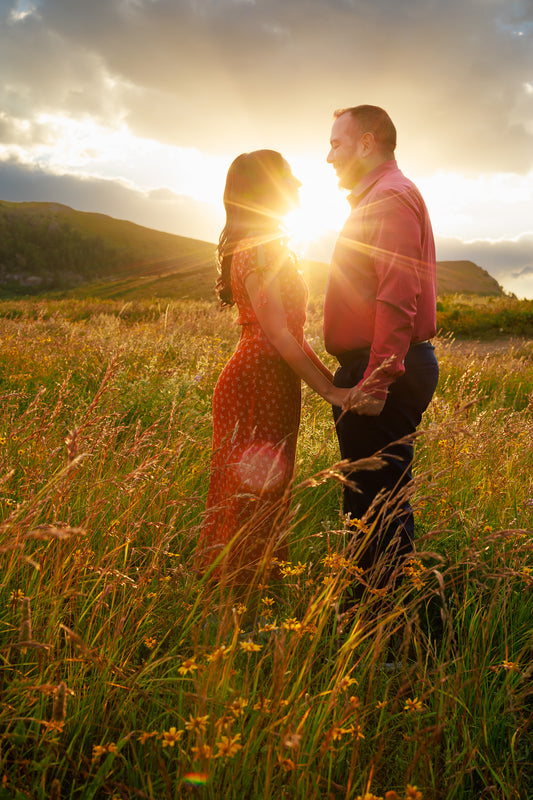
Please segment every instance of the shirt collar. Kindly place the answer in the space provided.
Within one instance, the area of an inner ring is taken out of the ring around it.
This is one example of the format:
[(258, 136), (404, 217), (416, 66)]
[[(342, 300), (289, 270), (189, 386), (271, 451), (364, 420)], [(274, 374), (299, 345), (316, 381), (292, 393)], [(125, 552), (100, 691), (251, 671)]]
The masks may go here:
[(357, 206), (362, 196), (384, 175), (397, 170), (397, 163), (395, 159), (390, 159), (380, 164), (364, 176), (354, 187), (348, 195), (347, 198), (352, 208)]

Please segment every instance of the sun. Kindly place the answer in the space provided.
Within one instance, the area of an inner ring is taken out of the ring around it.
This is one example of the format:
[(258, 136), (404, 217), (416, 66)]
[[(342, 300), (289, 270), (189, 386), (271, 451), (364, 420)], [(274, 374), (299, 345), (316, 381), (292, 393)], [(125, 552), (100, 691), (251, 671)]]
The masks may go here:
[(330, 232), (339, 232), (349, 212), (345, 193), (338, 189), (336, 177), (331, 167), (325, 163), (323, 165), (315, 159), (307, 159), (296, 157), (288, 160), (292, 167), (294, 173), (302, 183), (299, 193), (300, 206), (286, 216), (285, 223), (290, 235), (291, 247), (301, 256), (305, 256), (312, 245)]

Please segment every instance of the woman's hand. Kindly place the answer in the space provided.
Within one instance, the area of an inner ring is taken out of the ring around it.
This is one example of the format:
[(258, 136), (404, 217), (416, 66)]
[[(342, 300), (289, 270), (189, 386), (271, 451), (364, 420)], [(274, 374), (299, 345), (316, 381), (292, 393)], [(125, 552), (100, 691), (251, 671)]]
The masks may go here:
[(344, 411), (351, 411), (361, 415), (374, 416), (379, 416), (385, 404), (386, 398), (377, 398), (370, 394), (362, 390), (358, 385), (348, 390), (348, 395), (341, 406)]
[(350, 401), (350, 395), (352, 391), (352, 388), (347, 388), (337, 387), (332, 384), (330, 389), (329, 396), (325, 398), (331, 405), (339, 407), (345, 410)]

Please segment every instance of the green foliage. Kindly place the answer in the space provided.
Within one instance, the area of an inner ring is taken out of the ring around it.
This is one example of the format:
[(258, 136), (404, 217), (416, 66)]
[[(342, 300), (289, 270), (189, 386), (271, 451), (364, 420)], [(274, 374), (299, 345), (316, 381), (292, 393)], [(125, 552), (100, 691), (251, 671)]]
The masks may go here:
[(4, 297), (39, 294), (71, 290), (84, 296), (88, 290), (80, 288), (89, 286), (92, 295), (104, 298), (143, 298), (157, 296), (188, 296), (198, 298), (212, 297), (216, 272), (214, 260), (215, 245), (142, 227), (133, 223), (98, 214), (75, 211), (69, 207), (53, 203), (12, 203), (0, 201), (0, 292)]
[(533, 300), (519, 300), (513, 297), (468, 297), (456, 295), (440, 298), (437, 307), (437, 328), (440, 335), (450, 334), (463, 338), (474, 338), (493, 339), (504, 336), (533, 337)]
[[(208, 486), (213, 386), (237, 339), (233, 312), (220, 313), (213, 303), (180, 301), (32, 300), (1, 305), (0, 336), (0, 798), (155, 798), (359, 798), (527, 800), (532, 795), (531, 742), (533, 422), (532, 413), (533, 356), (530, 341), (499, 349), (445, 338), (437, 342), (442, 378), (416, 446), (417, 554), (406, 567), (403, 584), (383, 597), (369, 589), (349, 620), (339, 617), (339, 602), (349, 584), (362, 579), (354, 569), (352, 537), (341, 520), (338, 452), (328, 407), (305, 389), (291, 517), (287, 523), (292, 556), (279, 581), (237, 595), (197, 574), (193, 558)], [(321, 352), (320, 309), (317, 304), (309, 315), (309, 337)]]
[(29, 219), (0, 205), (0, 285), (4, 293), (27, 294), (71, 286), (77, 283), (90, 281), (117, 268), (119, 257), (117, 249), (107, 244), (99, 237), (83, 234), (62, 218), (52, 218), (48, 215), (35, 215)]

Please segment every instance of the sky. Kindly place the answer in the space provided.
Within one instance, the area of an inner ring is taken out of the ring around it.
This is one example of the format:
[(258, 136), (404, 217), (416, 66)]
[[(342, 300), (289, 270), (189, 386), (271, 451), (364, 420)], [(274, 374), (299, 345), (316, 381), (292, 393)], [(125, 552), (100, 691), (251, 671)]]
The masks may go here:
[(237, 154), (259, 148), (280, 149), (302, 182), (300, 210), (291, 219), (294, 247), (302, 256), (327, 261), (349, 208), (326, 156), (334, 109), (365, 103), (383, 106), (398, 129), (398, 166), (420, 187), (433, 220), (438, 260), (470, 259), (489, 271), (508, 292), (533, 299), (533, 0), (0, 0), (0, 199), (12, 201), (52, 201), (215, 243), (224, 221), (222, 194), (227, 168)]

